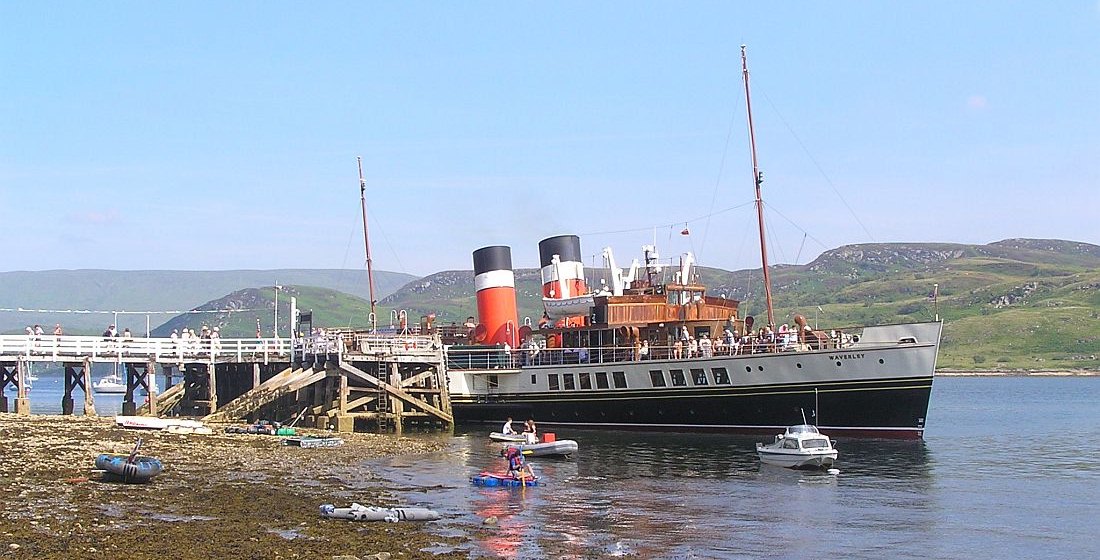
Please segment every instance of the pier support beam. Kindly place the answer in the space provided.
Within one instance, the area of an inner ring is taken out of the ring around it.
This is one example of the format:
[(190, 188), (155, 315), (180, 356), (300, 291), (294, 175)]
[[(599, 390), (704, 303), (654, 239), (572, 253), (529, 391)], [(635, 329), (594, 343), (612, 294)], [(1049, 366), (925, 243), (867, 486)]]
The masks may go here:
[(18, 391), (15, 403), (15, 412), (19, 415), (30, 415), (31, 412), (29, 399), (26, 393), (26, 381), (27, 377), (26, 368), (26, 363), (22, 358), (17, 362), (16, 369), (16, 375)]
[(64, 392), (61, 402), (63, 415), (72, 415), (75, 411), (75, 400), (73, 393), (77, 388), (84, 392), (84, 407), (85, 415), (96, 416), (90, 388), (90, 361), (86, 359), (82, 362), (64, 362)]
[(211, 361), (208, 366), (209, 390), (209, 405), (207, 414), (212, 414), (217, 411), (218, 405), (217, 383), (216, 366), (215, 362)]
[(122, 406), (122, 414), (131, 416), (136, 414), (137, 407), (133, 397), (137, 387), (138, 371), (134, 364), (126, 363), (124, 367), (126, 382), (126, 390)]
[[(401, 436), (403, 432), (404, 403), (401, 399), (389, 399), (391, 409), (393, 417), (393, 428), (396, 435)], [(397, 362), (390, 362), (386, 364), (389, 374), (389, 378), (388, 382), (395, 387), (402, 387), (402, 378)]]
[(91, 371), (92, 359), (87, 357), (83, 361), (82, 382), (85, 389), (85, 403), (84, 412), (85, 416), (98, 416), (94, 404), (94, 398), (92, 389)]
[(6, 394), (6, 389), (9, 384), (17, 382), (15, 380), (16, 367), (0, 364), (0, 412), (5, 413), (9, 412), (8, 401)]

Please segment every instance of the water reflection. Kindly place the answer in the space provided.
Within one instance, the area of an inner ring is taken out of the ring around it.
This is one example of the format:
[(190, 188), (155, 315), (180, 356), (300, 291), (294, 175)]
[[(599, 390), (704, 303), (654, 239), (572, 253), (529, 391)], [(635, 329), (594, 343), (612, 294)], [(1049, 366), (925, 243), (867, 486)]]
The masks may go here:
[[(922, 442), (841, 440), (840, 476), (760, 465), (754, 444), (762, 438), (713, 434), (674, 434), (572, 430), (557, 433), (558, 439), (577, 439), (581, 450), (572, 459), (529, 457), (542, 481), (533, 488), (473, 487), (468, 479), (482, 470), (504, 470), (504, 460), (498, 455), (502, 444), (490, 442), (483, 427), (461, 428), (446, 451), (425, 458), (394, 457), (367, 463), (382, 478), (391, 478), (397, 499), (442, 511), (447, 519), (430, 529), (444, 535), (464, 531), (474, 537), (470, 555), (508, 558), (632, 554), (647, 557), (735, 555), (768, 555), (770, 542), (786, 528), (824, 522), (841, 526), (851, 521), (848, 508), (874, 511), (877, 506), (916, 502), (912, 495), (926, 493), (934, 474), (927, 446)], [(857, 517), (856, 522), (874, 526), (882, 523), (872, 515)], [(496, 526), (482, 527), (483, 518), (497, 517)]]

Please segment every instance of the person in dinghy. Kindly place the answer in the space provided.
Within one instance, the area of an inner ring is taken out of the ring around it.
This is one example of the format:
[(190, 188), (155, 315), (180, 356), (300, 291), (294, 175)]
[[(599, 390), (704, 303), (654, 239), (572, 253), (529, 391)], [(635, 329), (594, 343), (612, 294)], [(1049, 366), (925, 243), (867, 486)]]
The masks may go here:
[(516, 447), (510, 446), (501, 450), (501, 454), (508, 462), (508, 474), (517, 479), (535, 479), (536, 477), (530, 464), (528, 464), (523, 456), (522, 451)]
[(523, 436), (525, 437), (525, 444), (532, 445), (539, 443), (539, 439), (537, 434), (535, 422), (532, 418), (524, 422)]

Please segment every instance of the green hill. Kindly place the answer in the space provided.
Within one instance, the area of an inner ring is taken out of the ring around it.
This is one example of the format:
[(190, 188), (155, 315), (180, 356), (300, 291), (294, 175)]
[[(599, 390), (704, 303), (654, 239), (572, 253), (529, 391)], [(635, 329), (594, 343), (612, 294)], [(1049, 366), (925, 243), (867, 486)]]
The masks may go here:
[[(202, 326), (218, 327), (223, 338), (247, 338), (255, 336), (258, 324), (263, 336), (272, 336), (274, 320), (275, 293), (270, 289), (246, 288), (209, 302), (196, 308), (196, 313), (182, 314), (172, 318), (152, 331), (153, 336), (169, 336), (173, 330), (189, 328), (199, 333)], [(363, 329), (369, 327), (370, 300), (330, 289), (311, 286), (282, 285), (279, 299), (279, 333), (283, 338), (290, 336), (291, 297), (296, 300), (298, 310), (312, 313), (312, 324), (319, 326)], [(379, 327), (389, 325), (389, 315), (380, 313)]]
[[(20, 309), (62, 311), (68, 313), (53, 313), (0, 311), (0, 333), (22, 333), (25, 326), (40, 323), (50, 332), (54, 323), (61, 323), (68, 334), (98, 334), (116, 318), (110, 311), (131, 311), (118, 316), (119, 328), (127, 327), (136, 333), (145, 333), (147, 312), (157, 312), (148, 314), (150, 326), (155, 328), (181, 311), (193, 309), (212, 300), (246, 288), (265, 287), (272, 297), (274, 284), (319, 286), (368, 299), (369, 290), (365, 271), (337, 269), (282, 269), (276, 270), (191, 271), (162, 271), (67, 270), (0, 272), (0, 310)], [(376, 298), (385, 296), (417, 277), (403, 273), (375, 272)]]

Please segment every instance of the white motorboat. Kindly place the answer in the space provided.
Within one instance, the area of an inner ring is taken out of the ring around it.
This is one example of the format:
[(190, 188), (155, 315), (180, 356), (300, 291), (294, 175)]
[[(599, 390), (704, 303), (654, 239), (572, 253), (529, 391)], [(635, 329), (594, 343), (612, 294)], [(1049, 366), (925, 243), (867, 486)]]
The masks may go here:
[(124, 380), (118, 375), (114, 373), (93, 383), (93, 391), (97, 393), (114, 394), (124, 394), (126, 391), (126, 385)]
[(789, 426), (784, 433), (776, 436), (774, 442), (769, 444), (757, 443), (756, 447), (760, 460), (765, 463), (788, 468), (803, 469), (822, 469), (830, 467), (839, 455), (835, 447), (835, 442), (819, 432), (816, 426), (805, 424)]

